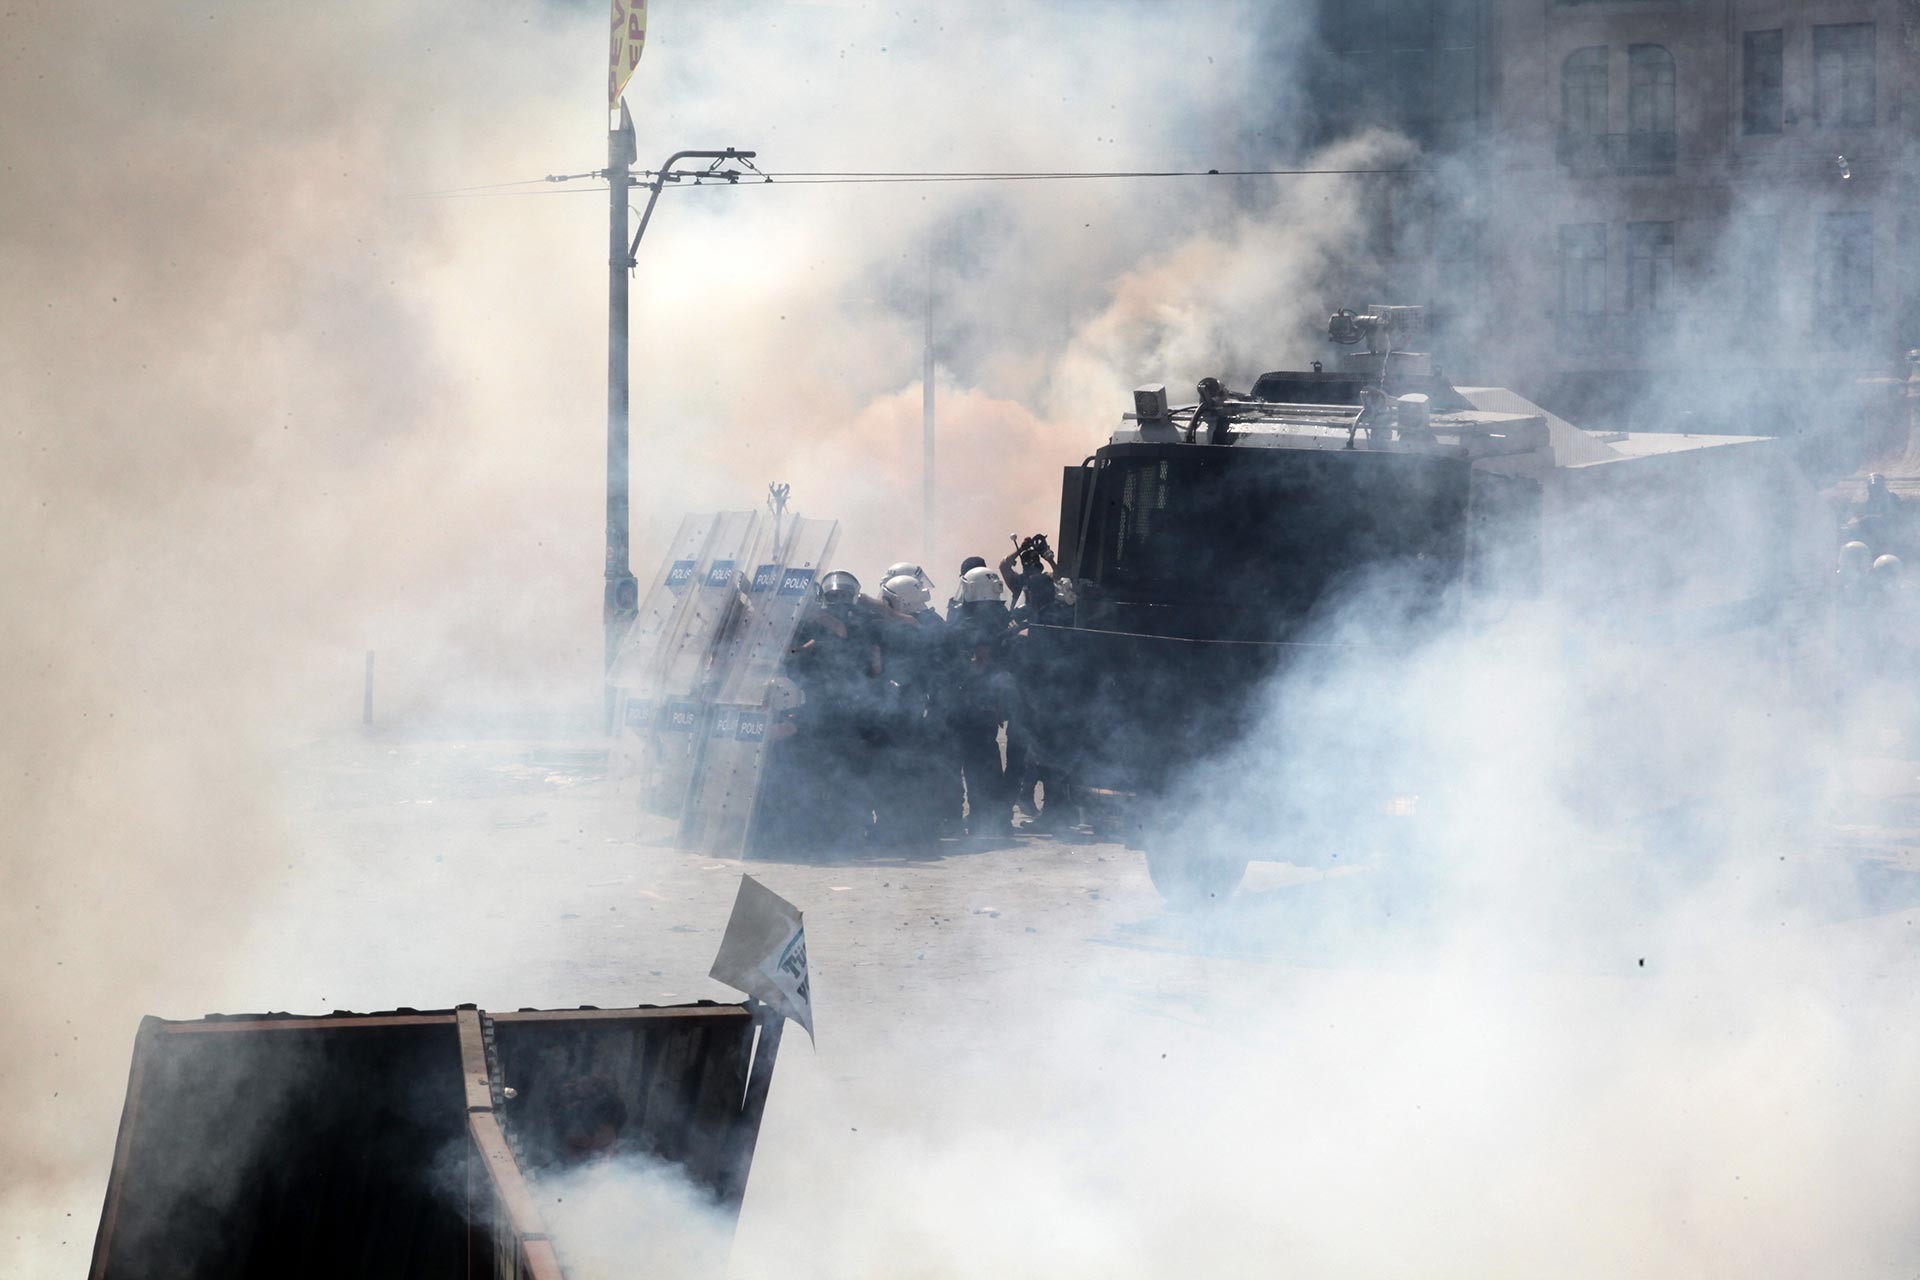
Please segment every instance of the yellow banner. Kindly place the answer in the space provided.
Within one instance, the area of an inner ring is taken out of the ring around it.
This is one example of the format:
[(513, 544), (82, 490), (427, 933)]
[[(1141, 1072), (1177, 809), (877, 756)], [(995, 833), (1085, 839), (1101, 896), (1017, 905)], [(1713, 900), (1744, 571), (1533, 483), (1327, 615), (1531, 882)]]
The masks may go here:
[(617, 104), (640, 59), (645, 38), (646, 18), (646, 0), (612, 0), (612, 12), (609, 71), (609, 108)]

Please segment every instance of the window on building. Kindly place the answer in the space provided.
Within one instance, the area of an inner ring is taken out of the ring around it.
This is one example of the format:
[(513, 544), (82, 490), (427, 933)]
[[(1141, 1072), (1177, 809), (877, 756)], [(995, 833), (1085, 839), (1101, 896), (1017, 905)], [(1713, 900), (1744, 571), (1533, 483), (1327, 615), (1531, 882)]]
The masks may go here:
[(1607, 309), (1607, 227), (1605, 223), (1563, 224), (1559, 229), (1560, 311), (1565, 320), (1578, 323), (1603, 315)]
[(1742, 106), (1744, 131), (1748, 134), (1770, 134), (1782, 132), (1784, 116), (1784, 43), (1782, 29), (1745, 32), (1743, 40), (1742, 81)]
[(1627, 224), (1628, 310), (1636, 312), (1668, 312), (1673, 308), (1674, 224), (1667, 222), (1635, 222)]
[(1609, 96), (1608, 50), (1604, 45), (1577, 49), (1564, 61), (1562, 78), (1563, 98), (1562, 131), (1568, 134), (1599, 135), (1607, 132)]
[(1470, 141), (1478, 120), (1480, 63), (1474, 0), (1322, 0), (1326, 38), (1349, 72), (1352, 102), (1342, 104), (1345, 112), (1391, 125), (1422, 142), (1447, 148)]
[(1815, 84), (1815, 117), (1819, 126), (1854, 128), (1872, 126), (1875, 116), (1874, 23), (1814, 26), (1813, 33)]
[(1658, 174), (1672, 172), (1676, 156), (1675, 115), (1675, 65), (1670, 51), (1658, 45), (1633, 45), (1629, 51), (1628, 131), (1621, 143), (1610, 152), (1610, 167), (1625, 173)]
[(1862, 316), (1873, 310), (1873, 242), (1871, 214), (1863, 212), (1826, 213), (1821, 223), (1817, 255), (1816, 288), (1820, 310), (1826, 315)]
[(1673, 133), (1675, 118), (1675, 65), (1671, 53), (1661, 45), (1632, 45), (1629, 51), (1629, 131), (1645, 133)]

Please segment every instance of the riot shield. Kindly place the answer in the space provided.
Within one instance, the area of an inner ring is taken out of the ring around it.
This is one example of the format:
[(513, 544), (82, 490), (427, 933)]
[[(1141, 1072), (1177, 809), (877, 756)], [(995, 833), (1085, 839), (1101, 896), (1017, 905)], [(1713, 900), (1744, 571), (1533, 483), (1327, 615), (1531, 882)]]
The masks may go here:
[(742, 564), (750, 558), (761, 519), (759, 512), (721, 512), (678, 614), (659, 647), (654, 694), (637, 717), (632, 701), (628, 706), (628, 723), (641, 737), (639, 770), (642, 808), (662, 816), (680, 818), (697, 763), (706, 704), (718, 675), (714, 665), (717, 644), (741, 600)]
[(678, 629), (694, 594), (692, 590), (698, 566), (708, 558), (708, 549), (720, 517), (716, 514), (699, 514), (684, 517), (661, 566), (618, 648), (609, 680), (627, 699), (645, 701), (657, 698), (668, 640)]
[(723, 637), (714, 662), (714, 701), (706, 713), (700, 762), (682, 819), (680, 845), (723, 856), (740, 856), (745, 850), (756, 805), (770, 727), (778, 724), (778, 713), (788, 708), (774, 697), (780, 670), (799, 623), (814, 596), (814, 583), (829, 562), (839, 533), (836, 520), (794, 518), (777, 543), (769, 529), (757, 550), (743, 610)]
[(695, 597), (700, 566), (710, 558), (710, 546), (721, 517), (716, 512), (684, 516), (651, 584), (618, 647), (608, 678), (616, 690), (616, 723), (621, 727), (609, 756), (610, 776), (617, 782), (647, 775), (649, 735), (661, 708), (661, 689), (669, 640), (678, 633)]

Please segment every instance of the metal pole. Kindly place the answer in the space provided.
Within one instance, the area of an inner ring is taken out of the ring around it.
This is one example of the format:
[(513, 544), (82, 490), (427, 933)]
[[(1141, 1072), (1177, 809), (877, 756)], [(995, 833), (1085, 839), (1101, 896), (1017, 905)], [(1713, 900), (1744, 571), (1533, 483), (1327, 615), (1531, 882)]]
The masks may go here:
[[(610, 675), (621, 635), (637, 607), (637, 584), (629, 565), (629, 340), (628, 273), (632, 262), (627, 239), (630, 169), (635, 157), (633, 126), (623, 99), (618, 126), (610, 131), (608, 140), (609, 230), (609, 314), (608, 373), (607, 484), (604, 608), (605, 668)], [(609, 682), (605, 696), (609, 729), (614, 709), (614, 691)]]
[(738, 172), (718, 170), (718, 163), (732, 159), (752, 160), (756, 152), (733, 149), (676, 151), (647, 182), (650, 193), (631, 243), (626, 236), (632, 180), (631, 169), (637, 157), (632, 120), (622, 99), (618, 126), (610, 132), (607, 177), (610, 195), (609, 248), (608, 463), (604, 620), (605, 632), (605, 708), (607, 732), (613, 732), (617, 695), (610, 677), (621, 639), (638, 609), (638, 586), (630, 567), (630, 529), (628, 275), (664, 184), (686, 177), (673, 170), (680, 161), (693, 158), (713, 160), (715, 168), (692, 176), (737, 181)]
[(935, 522), (935, 369), (933, 337), (932, 249), (929, 241), (927, 261), (927, 280), (923, 379), (923, 564), (931, 564), (934, 556)]

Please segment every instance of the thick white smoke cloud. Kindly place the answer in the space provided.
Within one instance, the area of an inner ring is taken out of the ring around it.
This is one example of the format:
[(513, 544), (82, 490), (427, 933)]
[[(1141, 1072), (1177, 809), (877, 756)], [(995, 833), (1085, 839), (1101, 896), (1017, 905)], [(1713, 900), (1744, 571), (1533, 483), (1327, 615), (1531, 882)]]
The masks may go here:
[[(0, 506), (8, 557), (6, 720), (5, 1003), (17, 1018), (0, 1070), (17, 1099), (0, 1152), (8, 1186), (33, 1190), (102, 1166), (135, 1015), (225, 1006), (231, 940), (268, 927), (250, 918), (261, 878), (290, 876), (309, 857), (277, 776), (276, 744), (357, 715), (360, 651), (378, 648), (382, 717), (592, 700), (597, 666), (605, 204), (591, 193), (423, 201), (411, 193), (598, 165), (600, 12), (549, 7), (453, 15), (421, 7), (218, 5), (191, 14), (27, 4), (7, 22), (4, 262), (0, 414), (8, 422)], [(816, 188), (671, 193), (643, 250), (635, 302), (636, 563), (686, 508), (753, 505), (770, 478), (795, 480), (799, 505), (849, 520), (848, 557), (881, 564), (911, 524), (919, 322), (926, 242), (942, 244), (941, 313), (966, 318), (972, 340), (945, 358), (978, 370), (948, 387), (948, 511), (978, 513), (979, 527), (949, 526), (946, 559), (1051, 515), (1048, 474), (1085, 447), (1029, 402), (1115, 271), (1224, 215), (1193, 188), (1134, 187), (1121, 191)], [(1260, 85), (1238, 5), (1175, 16), (1143, 4), (920, 16), (873, 8), (760, 4), (660, 11), (633, 98), (645, 155), (721, 142), (759, 147), (769, 169), (1184, 163), (1238, 146), (1232, 123)], [(1107, 417), (1112, 402), (1075, 408), (1078, 431)]]
[[(801, 1063), (782, 1080), (812, 1114), (863, 1113), (860, 1136), (771, 1121), (758, 1178), (780, 1181), (797, 1167), (831, 1169), (842, 1192), (829, 1202), (750, 1198), (740, 1252), (747, 1274), (775, 1274), (776, 1249), (792, 1249), (819, 1275), (891, 1274), (912, 1259), (929, 1274), (1491, 1275), (1902, 1274), (1919, 1246), (1910, 1214), (1920, 1119), (1908, 1093), (1917, 1053), (1911, 910), (1863, 922), (1884, 909), (1822, 843), (1829, 721), (1724, 637), (1708, 648), (1632, 642), (1628, 617), (1565, 616), (1543, 605), (1392, 651), (1351, 650), (1268, 687), (1261, 721), (1238, 748), (1194, 768), (1178, 839), (1327, 867), (1317, 878), (1257, 865), (1237, 902), (1142, 930), (1131, 944), (1187, 953), (1184, 965), (1130, 953), (1126, 936), (1084, 975), (1023, 971), (960, 993), (852, 1085), (819, 1084)], [(1377, 809), (1396, 776), (1423, 786), (1418, 811), (1384, 834)], [(1380, 630), (1372, 598), (1312, 636), (1321, 641)], [(1568, 660), (1597, 631), (1591, 662)]]
[[(95, 1207), (136, 1016), (263, 1006), (307, 970), (351, 974), (395, 1003), (485, 996), (463, 983), (562, 1005), (603, 991), (529, 991), (510, 971), (551, 944), (505, 890), (427, 879), (447, 904), (397, 927), (306, 888), (339, 869), (303, 833), (278, 748), (357, 715), (360, 651), (380, 649), (382, 715), (592, 701), (597, 680), (606, 206), (594, 193), (417, 200), (410, 193), (598, 166), (600, 7), (465, 12), (339, 4), (218, 6), (190, 14), (26, 5), (7, 24), (0, 328), (0, 538), (8, 549), (0, 800), (10, 816), (0, 867), (1, 1078), (13, 1101), (0, 1132), (0, 1212), (26, 1272), (54, 1264), (62, 1213)], [(1255, 875), (1249, 901), (1208, 925), (1161, 922), (1201, 997), (1175, 1022), (1123, 947), (1086, 978), (995, 967), (916, 1028), (783, 1065), (735, 1265), (746, 1273), (1104, 1274), (1794, 1272), (1887, 1273), (1913, 1256), (1911, 943), (1822, 922), (1856, 904), (1844, 885), (1778, 879), (1798, 848), (1749, 831), (1698, 883), (1622, 897), (1615, 868), (1647, 864), (1562, 803), (1565, 717), (1591, 686), (1549, 654), (1441, 651), (1394, 675), (1428, 690), (1396, 735), (1470, 761), (1459, 783), (1483, 825), (1443, 830), (1430, 883), (1359, 874), (1291, 890)], [(1303, 358), (1310, 320), (1372, 278), (1350, 260), (1369, 213), (1368, 180), (695, 190), (670, 192), (641, 251), (634, 306), (636, 567), (687, 509), (752, 506), (768, 480), (791, 480), (799, 508), (847, 521), (842, 557), (865, 575), (918, 547), (919, 351), (929, 243), (941, 361), (943, 527), (933, 572), (1054, 522), (1057, 473), (1096, 444), (1136, 382), (1246, 376)], [(1299, 15), (1255, 5), (660, 5), (632, 98), (644, 164), (682, 146), (754, 146), (767, 169), (1232, 167), (1285, 155)], [(1751, 701), (1705, 700), (1691, 718), (1701, 756), (1774, 728)], [(1313, 693), (1320, 716), (1366, 713), (1364, 669)], [(1401, 163), (1405, 149), (1375, 137), (1328, 151), (1329, 167)], [(1253, 777), (1291, 737), (1279, 721), (1238, 771)], [(1747, 801), (1768, 778), (1715, 774)], [(502, 886), (529, 869), (487, 861)]]
[(563, 1242), (562, 1262), (572, 1280), (615, 1280), (631, 1274), (641, 1258), (654, 1275), (687, 1279), (725, 1274), (733, 1233), (731, 1216), (717, 1209), (704, 1191), (691, 1185), (677, 1167), (633, 1157), (594, 1162), (542, 1177), (534, 1189), (541, 1217), (554, 1239)]

